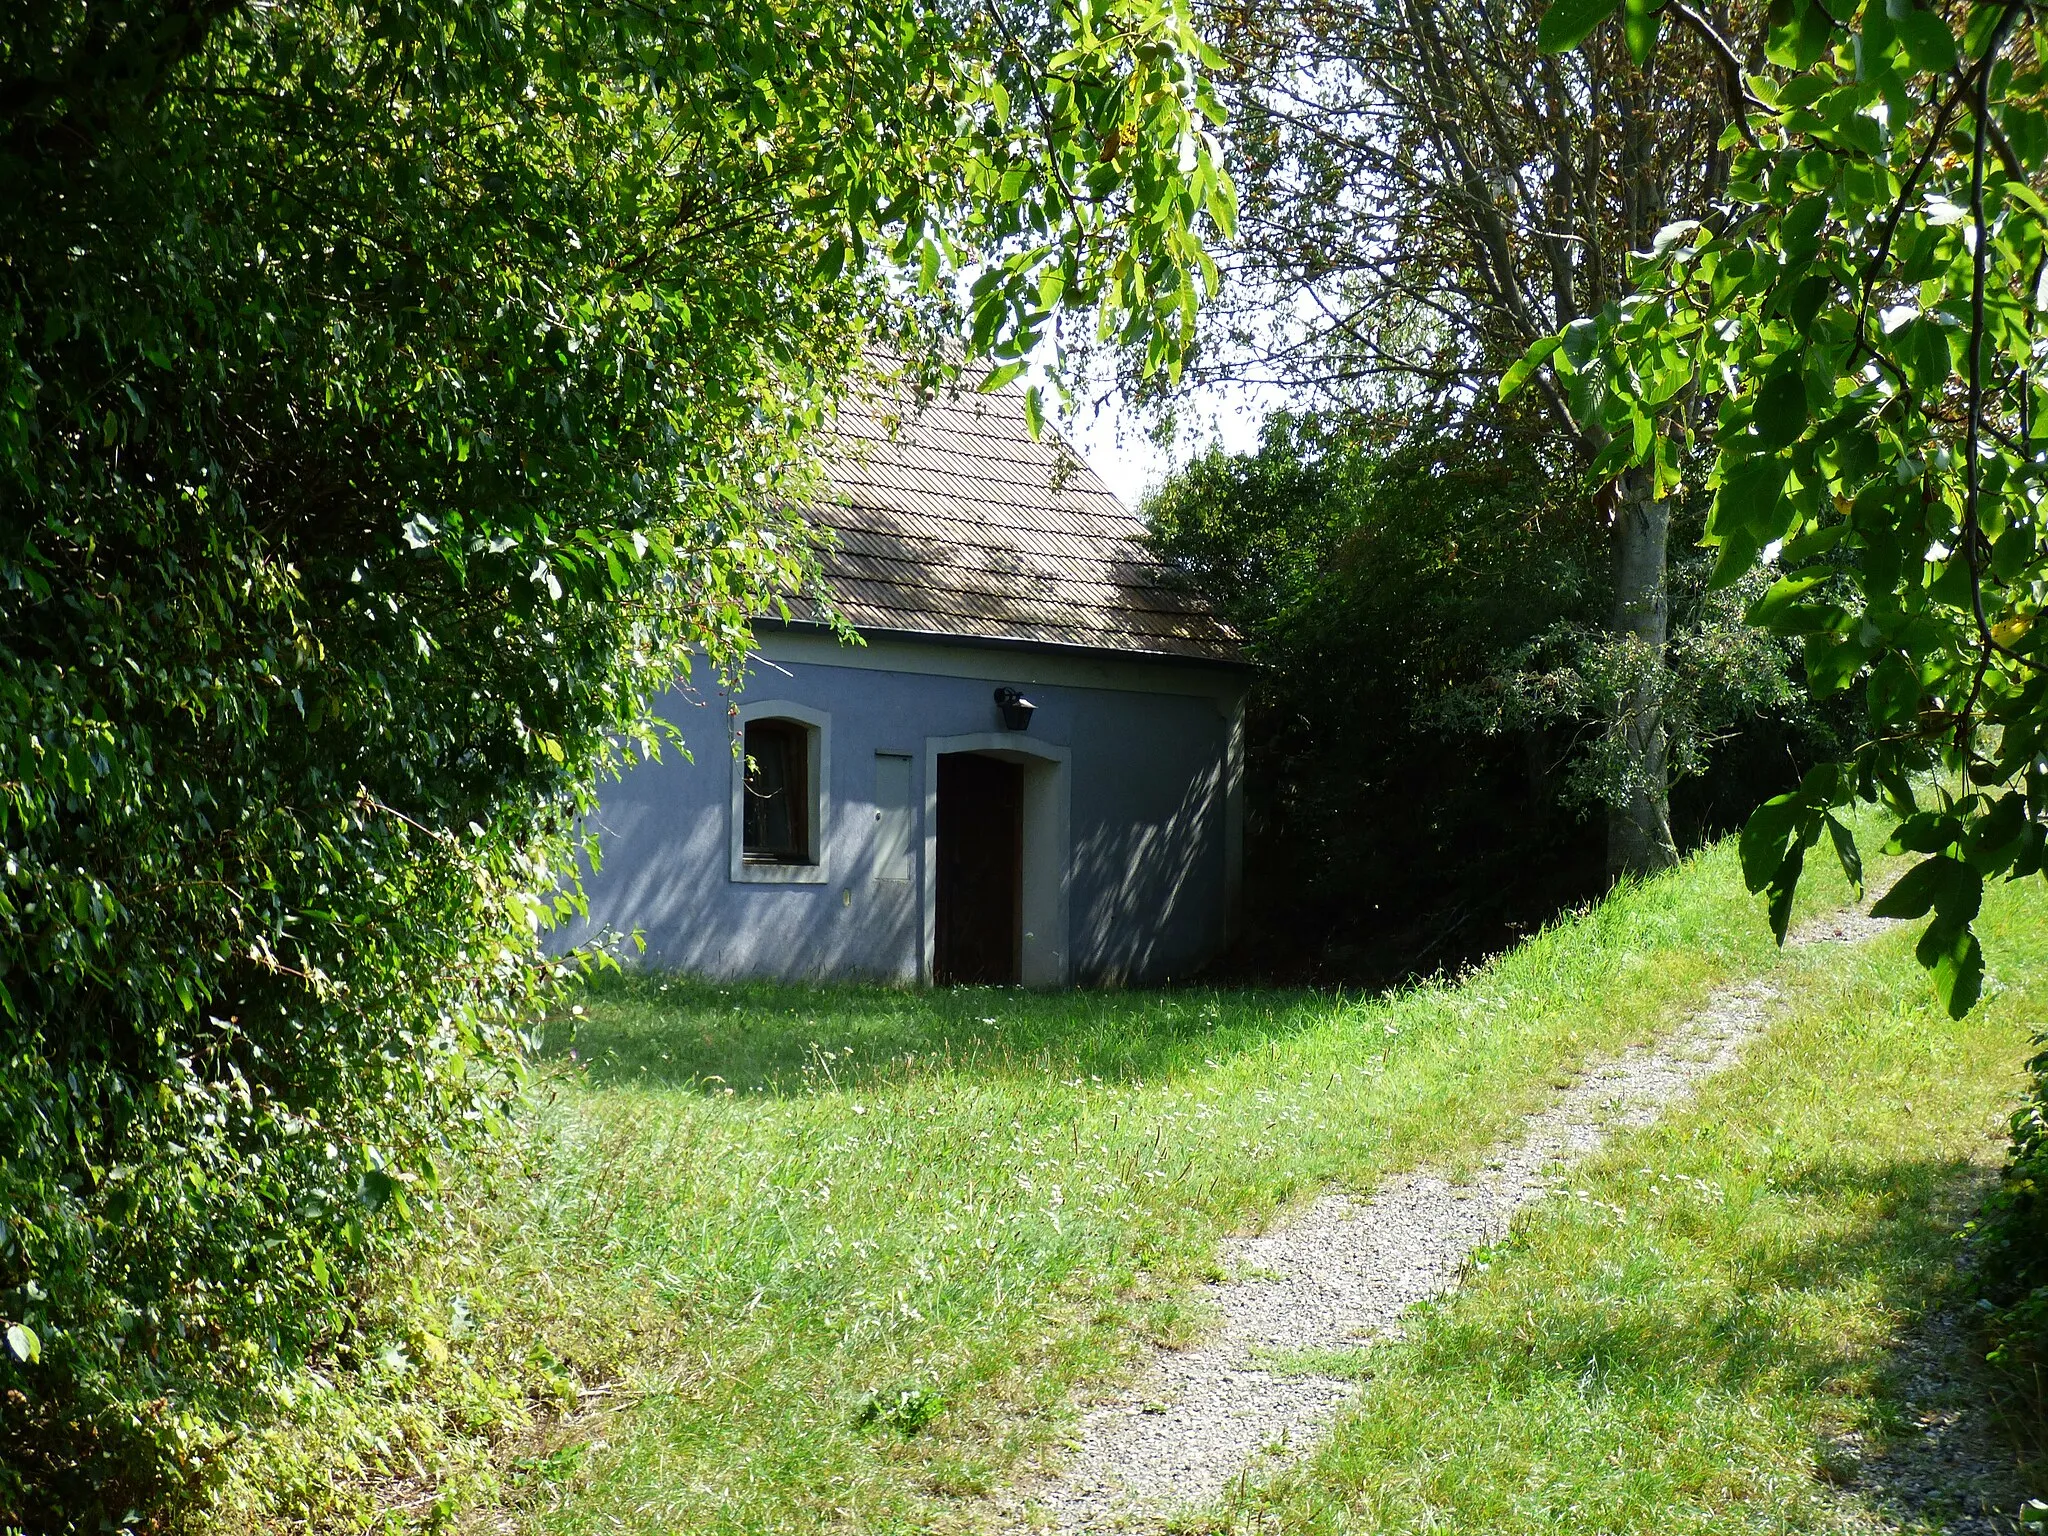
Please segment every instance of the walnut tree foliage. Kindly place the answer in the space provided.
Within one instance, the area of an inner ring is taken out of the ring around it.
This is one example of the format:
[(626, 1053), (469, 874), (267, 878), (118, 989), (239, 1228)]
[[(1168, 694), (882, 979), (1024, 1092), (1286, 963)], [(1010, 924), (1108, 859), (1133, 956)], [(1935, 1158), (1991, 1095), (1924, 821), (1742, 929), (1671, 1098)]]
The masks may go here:
[(1806, 854), (1824, 839), (1854, 881), (1861, 859), (1841, 810), (1861, 798), (1893, 812), (1892, 848), (1922, 855), (1875, 910), (1927, 921), (1918, 949), (1950, 1011), (1963, 1014), (1979, 996), (1985, 962), (1971, 927), (1985, 880), (2040, 872), (2048, 798), (2048, 674), (2044, 674), (2042, 493), (2048, 477), (2041, 366), (2048, 353), (2048, 206), (2041, 194), (2048, 143), (2039, 15), (2025, 4), (1919, 7), (1906, 0), (1779, 0), (1756, 37), (1726, 37), (1680, 0), (1555, 0), (1544, 20), (1546, 46), (1567, 49), (1605, 25), (1618, 25), (1641, 62), (1676, 28), (1709, 42), (1734, 111), (1722, 142), (1732, 153), (1725, 197), (1704, 218), (1671, 224), (1632, 260), (1633, 293), (1535, 345), (1502, 383), (1506, 392), (1542, 371), (1594, 396), (1611, 441), (1594, 474), (1647, 473), (1671, 487), (1696, 463), (1709, 466), (1714, 499), (1704, 541), (1717, 552), (1715, 583), (1732, 587), (1761, 566), (1772, 580), (1749, 616), (1802, 646), (1809, 691), (1860, 697), (1863, 726), (1854, 750), (1756, 811), (1741, 840), (1745, 873), (1781, 935)]
[(690, 664), (727, 666), (745, 651), (748, 619), (811, 579), (791, 499), (805, 488), (801, 443), (877, 345), (943, 370), (952, 333), (1004, 375), (1064, 304), (1171, 370), (1205, 281), (1200, 239), (1231, 219), (1193, 32), (1173, 0), (1066, 0), (975, 9), (934, 0), (527, 4), (67, 0), (11, 9), (0, 33), (0, 1529), (156, 1527), (202, 1489), (211, 1455), (278, 1370), (346, 1336), (351, 1280), (433, 1198), (435, 1155), (490, 1116), (547, 976), (536, 936), (568, 904), (569, 830), (603, 769), (659, 742), (645, 702)]

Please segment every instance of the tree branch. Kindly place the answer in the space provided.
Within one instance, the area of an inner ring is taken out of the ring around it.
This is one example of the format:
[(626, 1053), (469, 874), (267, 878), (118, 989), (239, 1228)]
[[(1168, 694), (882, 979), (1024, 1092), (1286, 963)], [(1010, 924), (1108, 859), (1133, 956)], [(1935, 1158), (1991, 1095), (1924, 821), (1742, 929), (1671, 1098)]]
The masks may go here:
[(1681, 0), (1667, 0), (1666, 9), (1706, 44), (1722, 63), (1725, 87), (1731, 111), (1744, 139), (1754, 148), (1758, 141), (1748, 119), (1748, 108), (1765, 106), (1744, 86), (1741, 60), (1731, 45), (1707, 19)]
[(1980, 514), (1982, 472), (1979, 457), (1982, 433), (1985, 295), (1989, 266), (1989, 234), (1984, 209), (1985, 164), (1990, 125), (1990, 81), (1998, 55), (2022, 8), (2009, 4), (1996, 26), (1974, 74), (1975, 91), (1971, 180), (1971, 215), (1974, 234), (1965, 455), (1966, 496), (1960, 552), (1969, 571), (1972, 609), (1980, 643), (1970, 689), (1957, 720), (1955, 744), (1966, 760), (1971, 750), (1973, 717), (1996, 647), (1983, 604), (1983, 573), (1986, 560)]

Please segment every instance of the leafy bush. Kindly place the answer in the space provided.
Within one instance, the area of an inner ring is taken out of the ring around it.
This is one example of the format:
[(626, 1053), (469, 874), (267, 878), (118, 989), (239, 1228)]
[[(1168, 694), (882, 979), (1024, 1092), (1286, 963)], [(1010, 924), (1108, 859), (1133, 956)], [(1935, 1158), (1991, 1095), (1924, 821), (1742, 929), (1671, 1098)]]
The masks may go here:
[[(1601, 834), (1587, 812), (1628, 792), (1604, 725), (1643, 661), (1607, 630), (1612, 588), (1607, 534), (1587, 517), (1579, 487), (1522, 434), (1470, 414), (1455, 419), (1274, 416), (1256, 454), (1200, 457), (1147, 504), (1158, 547), (1246, 634), (1259, 671), (1248, 718), (1248, 904), (1256, 926), (1245, 960), (1255, 967), (1377, 979), (1482, 953), (1605, 884)], [(1673, 561), (1673, 642), (1657, 675), (1678, 785), (1674, 810), (1692, 838), (1729, 826), (1830, 739), (1827, 716), (1798, 702), (1789, 649), (1741, 624), (1739, 599), (1706, 592), (1703, 557)]]
[[(111, 2), (27, 8), (0, 43), (0, 741), (0, 1530), (162, 1526), (195, 1490), (253, 1392), (348, 1323), (355, 1279), (434, 1189), (435, 1156), (487, 1122), (547, 973), (535, 961), (537, 930), (574, 898), (557, 884), (595, 776), (655, 736), (643, 703), (696, 656), (723, 665), (745, 649), (749, 617), (809, 580), (794, 457), (870, 346), (930, 360), (937, 327), (971, 314), (976, 349), (1019, 357), (1064, 297), (1171, 367), (1194, 305), (1198, 220), (1229, 220), (1185, 11), (1151, 0), (1029, 17), (1030, 50), (975, 11), (917, 0), (724, 6)], [(1060, 92), (1034, 89), (1057, 54)]]
[[(775, 468), (756, 440), (788, 414), (768, 349), (791, 361), (852, 327), (855, 290), (815, 292), (810, 259), (763, 248), (748, 291), (764, 306), (800, 283), (825, 311), (695, 344), (690, 302), (717, 273), (670, 273), (658, 307), (606, 276), (635, 253), (633, 163), (571, 79), (535, 78), (489, 12), (248, 14), (125, 77), (134, 56), (54, 19), (43, 51), (80, 71), (39, 116), (17, 112), (0, 343), (0, 719), (0, 1322), (0, 1524), (59, 1530), (158, 1518), (195, 1491), (243, 1396), (346, 1322), (349, 1278), (432, 1189), (434, 1154), (480, 1124), (518, 1042), (511, 1026), (543, 979), (531, 957), (581, 790), (687, 641), (727, 648), (747, 602), (800, 574), (760, 536), (775, 518), (723, 490), (732, 467)], [(600, 265), (577, 253), (600, 230), (616, 240)], [(564, 34), (556, 57), (601, 44)]]

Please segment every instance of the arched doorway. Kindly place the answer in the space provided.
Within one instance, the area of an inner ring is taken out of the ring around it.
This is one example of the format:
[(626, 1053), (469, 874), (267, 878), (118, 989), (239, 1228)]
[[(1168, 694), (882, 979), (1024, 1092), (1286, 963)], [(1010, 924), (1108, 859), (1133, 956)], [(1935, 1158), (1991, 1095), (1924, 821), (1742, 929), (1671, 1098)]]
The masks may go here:
[(1003, 733), (927, 739), (924, 977), (938, 983), (1062, 985), (1069, 979), (1067, 920), (1069, 801), (1067, 748)]

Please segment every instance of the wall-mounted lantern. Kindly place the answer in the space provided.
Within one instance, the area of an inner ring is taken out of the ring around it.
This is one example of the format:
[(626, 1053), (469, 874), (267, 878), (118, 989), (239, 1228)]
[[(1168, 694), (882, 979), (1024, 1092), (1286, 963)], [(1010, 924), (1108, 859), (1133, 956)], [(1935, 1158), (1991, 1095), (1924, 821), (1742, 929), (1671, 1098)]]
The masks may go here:
[(995, 690), (994, 699), (1002, 718), (1004, 729), (1015, 731), (1028, 730), (1036, 706), (1022, 695), (1017, 688), (1005, 686)]

